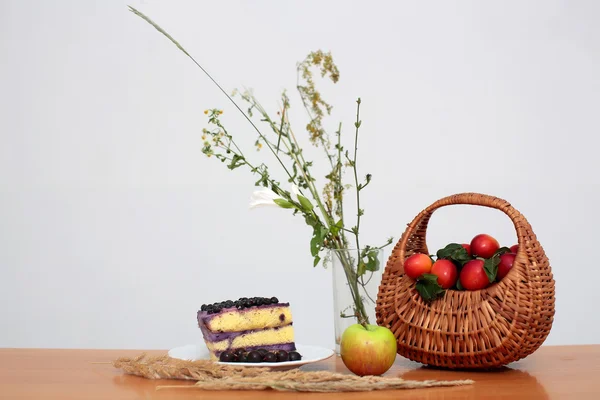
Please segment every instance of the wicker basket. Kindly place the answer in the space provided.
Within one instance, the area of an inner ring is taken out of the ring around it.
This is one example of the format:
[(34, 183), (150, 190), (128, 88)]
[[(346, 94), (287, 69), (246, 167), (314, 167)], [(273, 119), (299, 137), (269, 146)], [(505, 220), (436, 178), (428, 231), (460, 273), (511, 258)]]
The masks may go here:
[[(450, 368), (490, 368), (499, 367), (523, 358), (531, 354), (543, 343), (550, 331), (553, 322), (555, 309), (555, 286), (549, 262), (530, 225), (525, 218), (506, 201), (495, 197), (474, 193), (463, 193), (441, 199), (424, 210), (411, 222), (392, 252), (387, 262), (379, 289), (376, 308), (377, 324), (391, 329), (397, 339), (399, 355), (427, 365)], [(426, 233), (428, 222), (434, 211), (440, 207), (456, 204), (476, 205), (499, 209), (510, 217), (516, 229), (519, 247), (512, 269), (501, 281), (479, 291), (465, 291), (447, 290), (443, 296), (429, 303), (425, 302), (415, 289), (415, 281), (403, 274), (403, 261), (414, 252), (429, 254), (426, 243)]]

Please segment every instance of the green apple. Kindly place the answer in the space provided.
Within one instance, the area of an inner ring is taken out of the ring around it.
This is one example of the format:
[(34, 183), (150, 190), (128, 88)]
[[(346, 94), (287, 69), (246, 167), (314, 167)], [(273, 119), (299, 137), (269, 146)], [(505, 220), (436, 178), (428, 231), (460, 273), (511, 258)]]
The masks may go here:
[(340, 345), (340, 355), (345, 365), (350, 371), (359, 376), (372, 375), (381, 375), (391, 368), (395, 360), (397, 353), (397, 344), (395, 336), (390, 329), (376, 325), (367, 325), (366, 328), (360, 324), (355, 324), (348, 327), (342, 334)]

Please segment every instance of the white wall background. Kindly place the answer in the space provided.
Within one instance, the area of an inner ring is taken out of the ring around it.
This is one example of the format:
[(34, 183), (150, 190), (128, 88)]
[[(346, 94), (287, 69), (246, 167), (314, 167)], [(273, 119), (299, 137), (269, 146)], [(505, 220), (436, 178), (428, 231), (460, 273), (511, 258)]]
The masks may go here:
[[(255, 136), (247, 124), (205, 76), (163, 36), (127, 10), (125, 1), (32, 1), (0, 0), (0, 347), (168, 348), (198, 341), (195, 313), (201, 304), (244, 295), (275, 295), (292, 302), (298, 343), (333, 344), (331, 273), (320, 267), (313, 269), (308, 249), (310, 231), (301, 219), (276, 209), (247, 210), (254, 179), (242, 169), (232, 172), (201, 154), (201, 129), (207, 125), (203, 110), (212, 106), (225, 109), (224, 120), (256, 158), (269, 156), (250, 149)], [(556, 322), (546, 344), (600, 343), (598, 241), (600, 191), (598, 149), (600, 90), (600, 3), (592, 1), (422, 2), (392, 1), (195, 1), (133, 0), (128, 3), (148, 14), (182, 43), (228, 90), (249, 86), (274, 111), (280, 91), (287, 88), (292, 95), (297, 131), (306, 123), (295, 90), (295, 64), (313, 49), (331, 50), (342, 73), (339, 85), (322, 85), (325, 96), (336, 108), (327, 125), (333, 131), (342, 120), (349, 145), (356, 97), (363, 99), (359, 163), (360, 174), (373, 173), (374, 181), (364, 193), (364, 242), (379, 243), (392, 234), (397, 240), (407, 223), (423, 208), (442, 196), (464, 191), (484, 192), (508, 199), (528, 218), (551, 260), (556, 281)], [(451, 241), (463, 241), (484, 230), (509, 245), (516, 239), (510, 221), (499, 212), (487, 209), (457, 207), (440, 210), (430, 224), (429, 245), (435, 249)], [(321, 154), (308, 148), (319, 176), (325, 173)]]

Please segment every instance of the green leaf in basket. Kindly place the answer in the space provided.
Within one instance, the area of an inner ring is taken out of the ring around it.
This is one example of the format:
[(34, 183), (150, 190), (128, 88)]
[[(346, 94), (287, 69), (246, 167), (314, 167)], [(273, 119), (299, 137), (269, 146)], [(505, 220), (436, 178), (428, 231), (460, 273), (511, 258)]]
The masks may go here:
[(461, 249), (457, 249), (452, 253), (451, 257), (452, 261), (453, 261), (461, 267), (463, 266), (469, 261), (473, 260), (473, 257), (468, 254), (467, 250), (463, 247), (461, 245)]
[(463, 246), (457, 243), (451, 243), (442, 249), (438, 250), (436, 254), (438, 259), (448, 259), (454, 251), (459, 249)]
[(473, 259), (473, 257), (469, 255), (467, 251), (461, 244), (455, 243), (449, 243), (445, 248), (438, 250), (436, 254), (438, 259), (447, 259), (451, 261), (459, 268), (461, 267), (469, 261)]
[(456, 290), (461, 291), (465, 290), (464, 289), (464, 288), (461, 283), (460, 280), (461, 279), (457, 279), (455, 287), (456, 287)]
[(437, 298), (443, 295), (445, 291), (437, 282), (437, 276), (432, 274), (422, 274), (418, 279), (417, 277), (416, 289), (424, 300), (428, 302), (432, 301)]
[(511, 253), (512, 251), (507, 247), (500, 247), (494, 254), (495, 257), (496, 255), (500, 256), (507, 253)]
[(500, 255), (498, 254), (493, 254), (495, 255), (488, 259), (484, 259), (484, 270), (488, 278), (490, 283), (494, 282), (496, 278), (498, 269), (498, 266), (500, 262)]

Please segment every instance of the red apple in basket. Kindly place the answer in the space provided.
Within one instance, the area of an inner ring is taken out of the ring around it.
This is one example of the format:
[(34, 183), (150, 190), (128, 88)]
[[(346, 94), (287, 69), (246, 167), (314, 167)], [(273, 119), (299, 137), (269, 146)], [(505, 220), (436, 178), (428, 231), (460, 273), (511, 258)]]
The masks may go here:
[(413, 279), (416, 279), (423, 274), (430, 272), (432, 267), (433, 262), (429, 256), (424, 254), (419, 253), (415, 253), (409, 257), (404, 261), (404, 271), (406, 275)]
[(440, 259), (435, 262), (432, 267), (430, 273), (437, 276), (437, 282), (443, 289), (447, 289), (453, 287), (457, 281), (458, 275), (457, 269), (453, 262), (446, 259)]
[(512, 253), (507, 253), (500, 256), (500, 262), (498, 266), (497, 275), (497, 280), (499, 281), (503, 279), (508, 273), (512, 267), (517, 254)]
[(484, 269), (484, 261), (479, 259), (475, 259), (468, 262), (464, 265), (460, 273), (459, 279), (461, 284), (464, 289), (469, 290), (480, 290), (485, 288), (490, 285), (489, 279)]
[(470, 248), (472, 255), (481, 257), (485, 259), (491, 258), (494, 254), (500, 247), (499, 243), (496, 239), (491, 236), (487, 234), (477, 234), (472, 240), (470, 244)]
[(366, 328), (360, 324), (354, 324), (347, 328), (342, 335), (340, 345), (340, 354), (343, 362), (348, 369), (355, 374), (360, 376), (371, 375), (381, 375), (390, 369), (395, 360), (397, 353), (397, 344), (395, 336), (390, 329), (376, 325), (367, 325)]

